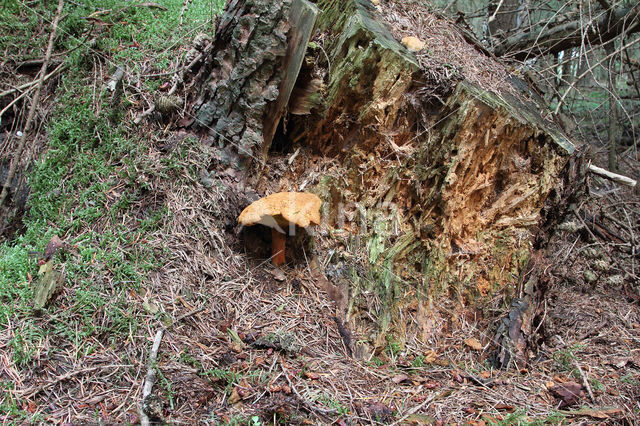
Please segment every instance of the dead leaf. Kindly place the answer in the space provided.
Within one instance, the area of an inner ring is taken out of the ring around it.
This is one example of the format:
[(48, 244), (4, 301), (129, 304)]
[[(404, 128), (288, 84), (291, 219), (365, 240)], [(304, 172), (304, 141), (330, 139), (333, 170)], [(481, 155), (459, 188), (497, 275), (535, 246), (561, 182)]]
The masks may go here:
[(424, 362), (428, 364), (431, 364), (435, 362), (438, 357), (437, 352), (433, 351), (434, 350), (430, 350), (424, 353)]
[(237, 389), (235, 388), (234, 388), (231, 393), (228, 399), (228, 403), (232, 405), (236, 404), (237, 403), (241, 400), (241, 396), (239, 394)]
[(633, 362), (633, 358), (624, 357), (620, 357), (622, 358), (616, 358), (608, 362), (608, 364), (613, 366), (619, 369), (625, 367), (629, 362)]
[(304, 376), (312, 380), (317, 380), (321, 377), (318, 374), (310, 371), (306, 371), (304, 374), (306, 375)]
[(497, 410), (504, 410), (510, 412), (516, 411), (515, 410), (514, 406), (505, 404), (503, 403), (498, 403), (494, 408)]
[(481, 349), (482, 351), (483, 346), (479, 340), (475, 338), (472, 337), (465, 340), (465, 344), (474, 350), (480, 351)]
[(408, 375), (404, 374), (398, 374), (392, 378), (392, 381), (397, 384), (399, 384), (405, 381), (407, 381), (411, 378)]
[(390, 421), (393, 417), (393, 410), (385, 404), (378, 402), (372, 402), (365, 408), (371, 418), (375, 419), (380, 422), (386, 422)]
[(404, 423), (411, 425), (430, 425), (435, 423), (435, 419), (434, 418), (424, 414), (410, 414), (404, 421)]
[(555, 396), (561, 400), (560, 408), (572, 405), (578, 402), (585, 394), (582, 385), (572, 381), (568, 381), (560, 384), (556, 384), (548, 390)]
[(586, 407), (580, 409), (575, 411), (564, 411), (563, 414), (572, 415), (577, 415), (586, 416), (599, 419), (609, 419), (611, 415), (617, 415), (622, 414), (622, 409), (618, 408), (599, 409), (593, 409)]
[(286, 276), (283, 270), (279, 268), (276, 268), (271, 271), (271, 273), (275, 280), (280, 282), (285, 281), (286, 277)]
[(158, 305), (152, 302), (150, 302), (145, 298), (142, 305), (145, 311), (150, 314), (153, 315), (157, 313), (158, 313), (159, 309)]
[(54, 235), (51, 239), (50, 241), (47, 245), (44, 252), (44, 258), (47, 260), (51, 259), (56, 253), (59, 249), (63, 247), (64, 245), (63, 241), (56, 235)]
[(491, 372), (489, 371), (484, 371), (480, 373), (479, 376), (484, 379), (487, 379), (491, 377)]

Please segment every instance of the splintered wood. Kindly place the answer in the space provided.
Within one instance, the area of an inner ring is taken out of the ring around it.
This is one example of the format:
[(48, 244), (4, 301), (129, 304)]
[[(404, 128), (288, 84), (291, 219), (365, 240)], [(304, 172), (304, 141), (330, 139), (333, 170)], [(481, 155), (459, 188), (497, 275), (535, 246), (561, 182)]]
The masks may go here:
[[(449, 56), (428, 50), (435, 37), (452, 37), (453, 26), (446, 27), (429, 14), (415, 35), (427, 43), (419, 52), (419, 59), (399, 42), (408, 33), (389, 30), (382, 22), (379, 10), (367, 0), (325, 0), (319, 4), (318, 32), (312, 40), (324, 48), (310, 47), (300, 75), (325, 77), (321, 88), (322, 102), (299, 117), (291, 117), (287, 130), (291, 139), (339, 161), (319, 182), (315, 190), (327, 204), (327, 216), (332, 223), (346, 222), (340, 229), (361, 243), (353, 250), (350, 268), (357, 270), (356, 261), (365, 264), (380, 285), (376, 300), (364, 300), (359, 287), (368, 285), (362, 277), (351, 282), (351, 295), (356, 298), (345, 318), (358, 318), (360, 309), (376, 312), (379, 324), (367, 324), (353, 320), (351, 326), (364, 336), (377, 326), (379, 334), (373, 346), (386, 345), (385, 333), (395, 329), (400, 337), (423, 333), (425, 322), (436, 313), (431, 299), (456, 287), (461, 303), (483, 303), (498, 292), (513, 294), (519, 273), (530, 254), (532, 239), (545, 201), (574, 147), (554, 122), (541, 114), (545, 106), (536, 104), (523, 83), (510, 79), (503, 66), (468, 44), (464, 51), (476, 66), (480, 58), (493, 77), (481, 79), (474, 69), (451, 71)], [(415, 298), (429, 297), (429, 303), (419, 303), (423, 312), (416, 314)], [(455, 36), (456, 45), (466, 43), (462, 37)], [(299, 180), (308, 180), (303, 167)], [(386, 5), (384, 11), (399, 14)], [(438, 27), (432, 35), (429, 25)], [(322, 243), (331, 248), (331, 240)]]

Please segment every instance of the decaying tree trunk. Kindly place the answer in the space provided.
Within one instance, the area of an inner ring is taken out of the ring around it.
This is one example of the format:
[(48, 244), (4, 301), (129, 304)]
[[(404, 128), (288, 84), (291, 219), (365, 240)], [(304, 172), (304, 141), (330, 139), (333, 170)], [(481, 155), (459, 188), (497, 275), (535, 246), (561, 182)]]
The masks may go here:
[[(531, 257), (535, 232), (543, 205), (574, 147), (555, 124), (541, 113), (543, 107), (534, 103), (521, 83), (514, 81), (512, 90), (494, 94), (458, 77), (440, 78), (437, 70), (422, 69), (414, 56), (384, 26), (369, 0), (320, 0), (313, 42), (308, 46), (296, 86), (291, 92), (290, 111), (304, 115), (289, 115), (286, 128), (290, 139), (326, 157), (340, 158), (341, 174), (322, 177), (311, 190), (321, 195), (326, 205), (328, 225), (349, 230), (344, 243), (359, 253), (329, 262), (327, 276), (338, 288), (346, 281), (349, 301), (338, 315), (360, 338), (355, 354), (366, 354), (386, 344), (389, 334), (400, 343), (410, 334), (426, 340), (437, 331), (435, 326), (442, 299), (452, 295), (460, 306), (482, 312), (497, 293), (508, 299), (517, 297), (519, 277)], [(266, 154), (282, 111), (281, 76), (291, 83), (300, 68), (285, 61), (287, 47), (306, 48), (308, 37), (294, 38), (285, 20), (298, 9), (290, 0), (230, 2), (220, 24), (211, 59), (211, 76), (202, 95), (198, 113), (200, 122), (212, 127), (221, 142), (231, 141), (244, 156), (259, 152)], [(518, 318), (532, 321), (527, 310), (531, 303), (518, 305)], [(263, 14), (258, 25), (244, 13)], [(520, 330), (531, 330), (531, 324), (520, 324)], [(503, 339), (495, 339), (500, 345), (509, 346)], [(267, 113), (272, 106), (279, 114)]]
[(195, 113), (198, 125), (210, 128), (212, 135), (220, 145), (234, 145), (241, 156), (259, 158), (268, 149), (277, 124), (285, 108), (300, 67), (317, 12), (315, 6), (304, 0), (234, 0), (229, 2), (217, 27), (212, 50), (203, 69), (207, 81), (195, 106)]

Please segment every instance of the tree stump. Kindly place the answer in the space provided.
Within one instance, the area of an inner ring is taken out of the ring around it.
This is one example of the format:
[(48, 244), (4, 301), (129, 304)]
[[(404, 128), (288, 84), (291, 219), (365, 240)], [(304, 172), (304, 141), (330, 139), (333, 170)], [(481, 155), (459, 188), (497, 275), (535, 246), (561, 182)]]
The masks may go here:
[[(375, 7), (367, 0), (321, 0), (313, 40), (301, 65), (285, 66), (287, 44), (293, 41), (286, 17), (290, 16), (290, 0), (269, 1), (231, 1), (219, 26), (209, 82), (202, 94), (198, 112), (199, 122), (211, 126), (221, 141), (233, 141), (242, 155), (266, 154), (282, 112), (283, 98), (278, 99), (283, 74), (290, 83), (301, 72), (289, 101), (290, 111), (303, 115), (289, 115), (286, 130), (289, 138), (323, 156), (339, 158), (343, 169), (339, 179), (327, 175), (313, 190), (325, 200), (329, 227), (349, 223), (349, 245), (360, 248), (366, 264), (347, 258), (329, 266), (329, 279), (348, 282), (348, 301), (338, 315), (364, 342), (355, 354), (364, 354), (385, 346), (390, 335), (401, 344), (409, 334), (429, 340), (441, 301), (453, 298), (461, 309), (485, 313), (498, 293), (508, 300), (517, 296), (518, 280), (531, 255), (541, 209), (574, 147), (554, 122), (540, 114), (544, 107), (536, 104), (521, 82), (513, 81), (513, 90), (501, 94), (487, 91), (446, 71), (447, 64), (434, 62), (434, 69), (422, 69), (414, 56), (382, 24)], [(254, 15), (262, 19), (247, 18), (247, 9)], [(308, 37), (299, 38), (305, 49)]]

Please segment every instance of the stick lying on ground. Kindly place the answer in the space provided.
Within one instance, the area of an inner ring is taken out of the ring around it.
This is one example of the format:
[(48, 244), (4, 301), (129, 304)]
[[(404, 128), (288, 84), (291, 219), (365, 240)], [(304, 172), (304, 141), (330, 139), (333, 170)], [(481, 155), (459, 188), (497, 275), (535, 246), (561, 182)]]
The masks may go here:
[(145, 378), (142, 401), (138, 409), (141, 426), (147, 426), (150, 424), (150, 420), (143, 408), (145, 401), (151, 393), (156, 377), (156, 364), (158, 352), (164, 332), (164, 328), (160, 328), (157, 332), (155, 336), (151, 352), (149, 356), (149, 361), (148, 363), (149, 367)]
[(614, 181), (618, 183), (632, 187), (635, 187), (637, 182), (635, 180), (625, 176), (614, 173), (599, 167), (592, 165), (594, 164), (589, 164), (588, 169), (591, 172), (599, 175)]
[(23, 133), (16, 151), (0, 196), (0, 207), (2, 206), (8, 194), (9, 189), (22, 155), (26, 142), (27, 136), (31, 128), (36, 108), (39, 102), (41, 91), (46, 75), (47, 68), (51, 57), (54, 42), (64, 3), (64, 0), (59, 0), (57, 9), (49, 39), (43, 64), (40, 73), (40, 78), (37, 84), (37, 88), (29, 111)]

